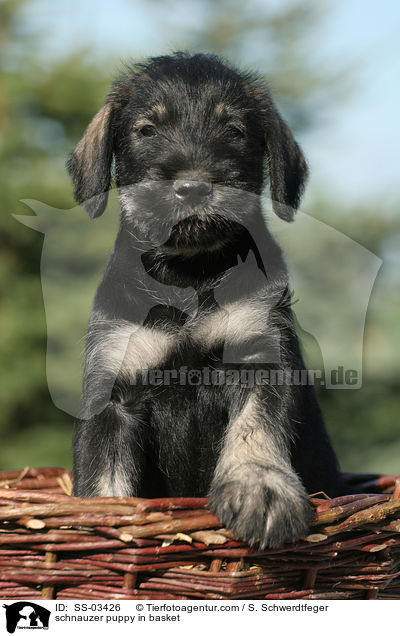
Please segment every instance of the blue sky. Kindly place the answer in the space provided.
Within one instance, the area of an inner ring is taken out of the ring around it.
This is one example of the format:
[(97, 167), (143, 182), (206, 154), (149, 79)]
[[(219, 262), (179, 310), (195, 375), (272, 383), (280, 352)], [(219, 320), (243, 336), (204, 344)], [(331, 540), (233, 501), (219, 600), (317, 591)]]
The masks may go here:
[[(305, 134), (300, 139), (311, 167), (311, 194), (321, 190), (339, 199), (355, 202), (359, 200), (370, 200), (389, 207), (399, 199), (400, 135), (398, 121), (400, 97), (400, 2), (393, 0), (335, 0), (320, 0), (331, 8), (313, 43), (316, 57), (322, 64), (336, 66), (338, 61), (357, 65), (354, 94), (342, 104), (332, 104), (321, 124), (311, 133)], [(27, 16), (31, 24), (44, 30), (43, 51), (57, 55), (84, 45), (96, 55), (117, 57), (154, 55), (180, 46), (173, 33), (167, 32), (162, 21), (167, 8), (160, 3), (115, 0), (111, 2), (102, 0), (35, 0), (28, 5)], [(194, 26), (202, 14), (202, 2), (175, 0), (173, 21), (178, 25)], [(278, 0), (268, 0), (268, 4), (276, 4)]]
[(398, 116), (400, 100), (400, 3), (393, 0), (383, 0), (379, 2), (356, 0), (340, 0), (335, 3), (330, 18), (325, 25), (326, 36), (323, 46), (333, 63), (336, 56), (357, 62), (359, 68), (354, 96), (341, 108), (331, 110), (324, 129), (320, 129), (306, 141), (309, 160), (317, 179), (330, 184), (336, 192), (353, 200), (370, 197), (390, 203), (398, 199), (400, 188), (400, 129)]

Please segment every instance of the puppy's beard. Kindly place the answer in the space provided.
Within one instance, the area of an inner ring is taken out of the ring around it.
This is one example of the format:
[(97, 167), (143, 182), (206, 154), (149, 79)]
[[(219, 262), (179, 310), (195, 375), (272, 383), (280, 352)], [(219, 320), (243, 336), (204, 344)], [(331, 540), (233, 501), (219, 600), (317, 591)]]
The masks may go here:
[(153, 247), (164, 247), (164, 251), (188, 256), (201, 251), (212, 252), (220, 249), (230, 241), (233, 227), (242, 224), (246, 226), (254, 213), (260, 206), (258, 195), (236, 188), (220, 185), (215, 185), (212, 198), (194, 205), (184, 204), (176, 199), (168, 182), (143, 182), (118, 189), (124, 219), (134, 235), (140, 240)]
[(211, 252), (216, 252), (224, 248), (228, 243), (227, 239), (223, 240), (221, 239), (214, 242), (199, 246), (176, 246), (165, 244), (161, 248), (166, 255), (173, 256), (175, 255), (184, 258), (190, 258), (199, 254), (206, 252), (213, 253)]

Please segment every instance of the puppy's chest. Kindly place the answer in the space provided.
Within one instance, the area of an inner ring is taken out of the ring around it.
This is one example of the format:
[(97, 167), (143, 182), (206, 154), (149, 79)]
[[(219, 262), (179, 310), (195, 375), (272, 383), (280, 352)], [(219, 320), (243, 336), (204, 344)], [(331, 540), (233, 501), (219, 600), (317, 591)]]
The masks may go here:
[(142, 325), (127, 322), (113, 326), (104, 342), (104, 357), (115, 368), (116, 372), (128, 377), (141, 370), (180, 366), (184, 364), (195, 367), (219, 361), (224, 362), (233, 362), (232, 355), (240, 358), (240, 362), (253, 361), (266, 348), (267, 340), (271, 340), (271, 328), (266, 307), (260, 302), (239, 302), (185, 319), (181, 317), (176, 321), (170, 319), (161, 321), (158, 316), (154, 323), (150, 318)]

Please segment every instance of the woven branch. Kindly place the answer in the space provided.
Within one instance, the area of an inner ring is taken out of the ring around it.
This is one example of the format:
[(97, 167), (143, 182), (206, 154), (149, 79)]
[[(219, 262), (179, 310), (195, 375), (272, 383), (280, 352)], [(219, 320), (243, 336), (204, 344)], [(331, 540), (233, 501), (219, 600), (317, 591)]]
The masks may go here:
[(400, 598), (400, 479), (386, 475), (346, 476), (346, 480), (364, 493), (329, 499), (321, 492), (309, 497), (314, 512), (310, 533), (295, 544), (272, 550), (257, 551), (234, 537), (207, 508), (208, 499), (190, 498), (142, 499), (133, 497), (80, 499), (71, 497), (72, 483), (69, 473), (60, 468), (38, 469), (28, 469), (0, 473), (0, 596), (14, 600), (34, 598), (87, 599), (141, 599), (317, 598)]

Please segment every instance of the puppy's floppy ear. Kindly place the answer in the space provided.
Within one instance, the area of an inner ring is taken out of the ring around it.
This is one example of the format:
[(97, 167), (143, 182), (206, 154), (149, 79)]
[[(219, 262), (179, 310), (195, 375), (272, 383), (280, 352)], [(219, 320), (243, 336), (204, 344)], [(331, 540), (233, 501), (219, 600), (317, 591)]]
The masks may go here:
[(113, 109), (113, 103), (109, 99), (90, 122), (83, 136), (76, 146), (67, 163), (67, 167), (74, 185), (74, 195), (77, 203), (84, 203), (89, 216), (93, 218), (100, 216), (106, 208), (111, 180), (111, 168), (113, 153), (113, 133), (112, 129)]
[(278, 113), (274, 106), (270, 105), (269, 113), (265, 127), (266, 143), (268, 158), (268, 166), (270, 181), (270, 189), (273, 208), (276, 214), (281, 218), (287, 221), (292, 221), (300, 201), (308, 175), (308, 169), (305, 159), (288, 126)]

